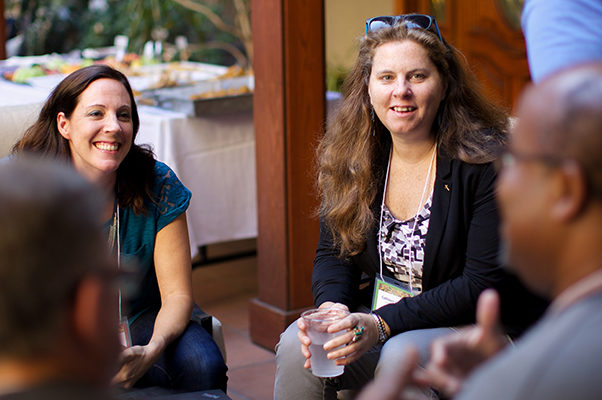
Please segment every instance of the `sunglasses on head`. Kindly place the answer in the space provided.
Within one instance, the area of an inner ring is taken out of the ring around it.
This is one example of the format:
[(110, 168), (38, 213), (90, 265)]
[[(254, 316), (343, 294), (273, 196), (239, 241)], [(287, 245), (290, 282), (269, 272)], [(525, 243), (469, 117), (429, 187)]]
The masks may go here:
[(442, 42), (443, 42), (436, 20), (431, 16), (423, 14), (403, 14), (405, 15), (389, 16), (380, 16), (371, 18), (366, 20), (366, 33), (376, 31), (383, 28), (393, 26), (401, 22), (405, 22), (407, 27), (411, 29), (420, 29), (429, 30), (435, 33)]

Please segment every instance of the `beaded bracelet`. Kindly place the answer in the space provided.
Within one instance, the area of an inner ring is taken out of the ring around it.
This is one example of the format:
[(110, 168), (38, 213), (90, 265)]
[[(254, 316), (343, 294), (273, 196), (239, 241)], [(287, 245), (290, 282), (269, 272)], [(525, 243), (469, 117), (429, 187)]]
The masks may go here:
[(378, 315), (373, 313), (369, 314), (373, 317), (377, 325), (378, 333), (378, 339), (380, 343), (384, 343), (388, 338), (383, 319)]

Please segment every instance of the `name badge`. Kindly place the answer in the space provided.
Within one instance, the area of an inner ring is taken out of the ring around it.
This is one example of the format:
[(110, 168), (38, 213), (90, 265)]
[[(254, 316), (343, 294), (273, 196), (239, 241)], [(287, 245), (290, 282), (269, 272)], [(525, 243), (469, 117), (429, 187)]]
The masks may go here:
[(416, 291), (412, 291), (408, 285), (388, 277), (382, 277), (385, 279), (381, 279), (380, 276), (376, 276), (372, 304), (372, 309), (373, 311), (389, 304), (396, 303), (403, 298), (408, 297), (412, 297), (419, 293)]

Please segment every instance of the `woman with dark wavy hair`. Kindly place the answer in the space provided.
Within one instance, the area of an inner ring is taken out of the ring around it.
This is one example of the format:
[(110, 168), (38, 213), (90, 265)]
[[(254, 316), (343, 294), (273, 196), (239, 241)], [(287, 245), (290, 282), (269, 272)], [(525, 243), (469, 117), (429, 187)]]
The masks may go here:
[(193, 306), (191, 265), (186, 216), (191, 194), (169, 167), (155, 159), (152, 150), (134, 143), (140, 123), (134, 96), (127, 79), (121, 72), (104, 65), (95, 65), (72, 72), (51, 93), (35, 122), (13, 148), (13, 154), (30, 153), (63, 160), (72, 164), (77, 171), (101, 189), (106, 196), (105, 208), (97, 211), (106, 223), (108, 241), (120, 264), (135, 267), (136, 291), (122, 301), (118, 311), (122, 317), (122, 336), (124, 347), (120, 358), (121, 366), (113, 381), (125, 387), (159, 386), (186, 391), (194, 391), (217, 388), (226, 390), (226, 367), (220, 351), (210, 335), (199, 324), (190, 322)]
[(414, 342), (426, 357), (430, 342), (453, 327), (473, 322), (477, 297), (486, 288), (498, 285), (504, 276), (498, 261), (498, 214), (494, 198), (495, 172), (492, 163), (499, 148), (506, 141), (507, 113), (486, 99), (459, 52), (443, 40), (433, 17), (413, 14), (369, 19), (356, 61), (343, 86), (344, 100), (317, 149), (318, 175), (317, 185), (321, 195), (320, 218), (320, 237), (313, 269), (313, 296), (318, 308), (341, 308), (355, 311), (329, 330), (345, 332), (323, 345), (330, 359), (345, 367), (344, 374), (334, 379), (321, 379), (311, 375), (310, 341), (302, 319), (288, 327), (277, 346), (276, 399), (334, 398), (336, 391), (342, 389), (359, 389), (380, 370), (394, 367), (392, 362)]

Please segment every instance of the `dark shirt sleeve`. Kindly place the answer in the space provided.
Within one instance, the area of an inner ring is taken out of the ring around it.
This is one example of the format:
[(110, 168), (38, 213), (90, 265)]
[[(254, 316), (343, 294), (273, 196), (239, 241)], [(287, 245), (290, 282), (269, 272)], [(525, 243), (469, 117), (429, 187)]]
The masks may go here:
[(474, 322), (477, 298), (485, 288), (495, 286), (503, 277), (503, 270), (498, 264), (499, 241), (498, 232), (499, 219), (494, 194), (495, 172), (490, 165), (479, 168), (480, 173), (467, 175), (462, 178), (464, 187), (460, 198), (452, 201), (441, 244), (434, 261), (428, 285), (421, 294), (412, 298), (405, 298), (397, 303), (384, 306), (377, 311), (389, 325), (393, 334), (400, 333), (408, 330), (449, 326), (456, 326)]
[(339, 257), (338, 250), (334, 247), (332, 234), (325, 222), (321, 219), (320, 224), (320, 234), (314, 264), (312, 280), (312, 288), (315, 305), (318, 306), (326, 301), (330, 301), (345, 304), (352, 310), (357, 307), (359, 286), (362, 271), (353, 263), (350, 260)]
[[(438, 200), (446, 213), (444, 218), (434, 217), (441, 222), (437, 225), (432, 219), (429, 228), (425, 258), (425, 267), (430, 256), (430, 268), (423, 270), (423, 293), (415, 297), (402, 299), (398, 303), (385, 306), (376, 311), (388, 323), (394, 335), (409, 330), (464, 325), (474, 322), (478, 296), (484, 289), (492, 287), (497, 289), (501, 296), (502, 318), (506, 332), (515, 337), (537, 319), (545, 309), (546, 302), (538, 299), (504, 269), (500, 262), (499, 216), (495, 195), (495, 172), (492, 164), (478, 165), (468, 165), (455, 160), (451, 178), (437, 183), (434, 190), (439, 190), (439, 198), (434, 194), (432, 213)], [(362, 271), (373, 278), (378, 269), (377, 252), (369, 246), (377, 247), (376, 234), (368, 236), (367, 249), (356, 256), (345, 259), (340, 258), (332, 242), (332, 235), (326, 224), (321, 220), (319, 242), (314, 262), (313, 279), (313, 293), (316, 306), (328, 300), (345, 304), (353, 310), (361, 303), (369, 307), (369, 303), (359, 289)], [(440, 234), (440, 242), (430, 247), (428, 243), (434, 234)], [(448, 205), (442, 206), (442, 194), (451, 196)], [(385, 268), (384, 273), (391, 276)]]

